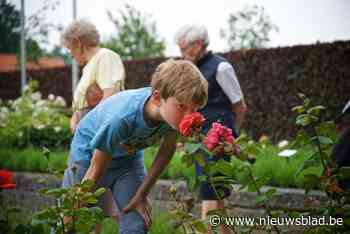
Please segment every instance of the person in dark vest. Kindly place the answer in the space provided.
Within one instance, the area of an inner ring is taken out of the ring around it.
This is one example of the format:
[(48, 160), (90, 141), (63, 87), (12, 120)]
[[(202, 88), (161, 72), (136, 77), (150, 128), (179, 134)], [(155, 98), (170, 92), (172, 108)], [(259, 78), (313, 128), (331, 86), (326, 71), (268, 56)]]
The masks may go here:
[[(350, 167), (350, 99), (344, 108), (340, 116), (336, 119), (338, 133), (340, 137), (337, 143), (334, 147), (331, 156), (332, 158), (335, 162), (338, 169), (344, 167)], [(346, 190), (350, 189), (350, 178), (344, 178), (339, 181), (339, 185), (342, 189)]]
[[(211, 127), (213, 122), (219, 122), (232, 130), (235, 137), (238, 137), (238, 130), (242, 123), (247, 108), (244, 99), (242, 91), (233, 67), (227, 60), (207, 50), (209, 43), (209, 39), (208, 32), (205, 26), (199, 25), (187, 25), (180, 28), (175, 35), (175, 40), (181, 52), (183, 58), (196, 64), (208, 82), (208, 101), (206, 106), (200, 112), (207, 118), (202, 130), (205, 135)], [(224, 187), (215, 186), (214, 190), (208, 180), (200, 184), (200, 197), (202, 200), (202, 218), (206, 220), (207, 212), (214, 209), (218, 209), (224, 207), (224, 199), (230, 195), (230, 190)], [(208, 157), (206, 162), (223, 158), (230, 161), (230, 156), (218, 157)], [(197, 163), (196, 170), (197, 176), (205, 174), (202, 169)], [(221, 226), (221, 233), (231, 233), (227, 227)], [(222, 191), (221, 196), (217, 191)]]

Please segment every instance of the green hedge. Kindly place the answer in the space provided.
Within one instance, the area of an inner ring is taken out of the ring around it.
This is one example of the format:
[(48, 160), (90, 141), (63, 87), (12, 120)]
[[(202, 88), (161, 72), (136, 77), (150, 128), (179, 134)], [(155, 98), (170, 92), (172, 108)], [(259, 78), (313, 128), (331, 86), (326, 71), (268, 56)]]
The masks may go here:
[[(331, 43), (320, 43), (312, 45), (304, 45), (289, 47), (254, 50), (235, 51), (222, 54), (234, 67), (243, 90), (248, 107), (248, 111), (244, 127), (251, 135), (258, 139), (261, 134), (268, 134), (275, 142), (284, 139), (291, 139), (295, 134), (294, 117), (290, 109), (297, 104), (296, 94), (301, 91), (316, 102), (325, 106), (330, 110), (328, 118), (333, 119), (340, 111), (349, 98), (348, 93), (350, 89), (350, 71), (349, 67), (350, 61), (350, 41), (339, 41)], [(70, 67), (59, 69), (53, 69), (30, 71), (30, 75), (40, 82), (40, 90), (45, 97), (52, 93), (62, 96), (70, 104), (72, 95), (71, 90)], [(136, 88), (148, 85), (152, 74), (158, 64), (167, 58), (157, 58), (155, 59), (125, 61), (126, 73), (126, 88)], [(13, 73), (0, 73), (0, 98), (13, 99), (20, 95), (20, 72)]]

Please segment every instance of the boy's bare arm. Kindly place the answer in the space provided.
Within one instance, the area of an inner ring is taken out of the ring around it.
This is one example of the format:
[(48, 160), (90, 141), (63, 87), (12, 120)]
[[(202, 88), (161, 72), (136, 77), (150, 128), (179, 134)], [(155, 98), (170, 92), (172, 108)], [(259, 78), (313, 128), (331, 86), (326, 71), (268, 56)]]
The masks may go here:
[(110, 161), (112, 157), (109, 155), (97, 149), (94, 152), (93, 157), (92, 155), (91, 163), (83, 179), (83, 181), (88, 179), (91, 180), (96, 183), (102, 176), (104, 173), (106, 169), (108, 164)]
[(170, 161), (176, 149), (176, 139), (177, 133), (172, 133), (163, 139), (156, 156), (149, 171), (147, 176), (142, 184), (139, 188), (134, 197), (127, 207), (123, 210), (127, 212), (127, 211), (136, 207), (139, 199), (143, 199), (147, 196), (150, 190), (157, 180), (158, 178)]
[(163, 139), (155, 159), (153, 162), (151, 167), (144, 181), (134, 196), (129, 203), (122, 211), (126, 213), (132, 210), (137, 210), (144, 220), (146, 225), (147, 229), (149, 229), (152, 223), (151, 212), (151, 208), (148, 202), (147, 196), (150, 190), (157, 180), (158, 178), (170, 161), (176, 149), (176, 133), (172, 133)]

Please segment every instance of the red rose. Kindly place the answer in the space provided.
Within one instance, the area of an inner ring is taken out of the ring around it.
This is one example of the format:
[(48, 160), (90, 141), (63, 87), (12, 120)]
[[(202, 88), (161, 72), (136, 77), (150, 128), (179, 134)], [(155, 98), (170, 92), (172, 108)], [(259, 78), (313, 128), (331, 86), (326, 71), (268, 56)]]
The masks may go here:
[[(220, 124), (215, 122), (216, 123), (213, 123), (212, 127), (207, 134), (204, 140), (204, 144), (208, 149), (210, 151), (218, 151), (218, 149), (216, 149), (218, 146), (223, 146), (223, 143), (233, 144), (234, 142), (234, 138), (232, 134), (232, 130)], [(220, 148), (218, 153), (223, 153), (224, 149), (224, 146)]]
[(195, 112), (185, 116), (181, 121), (179, 125), (179, 130), (182, 136), (187, 137), (188, 137), (192, 136), (195, 132), (199, 132), (199, 128), (201, 127), (205, 120), (205, 119), (202, 114), (199, 113), (199, 112)]
[(13, 173), (9, 171), (5, 170), (0, 170), (0, 189), (12, 189), (16, 188), (16, 184), (12, 181), (13, 175)]

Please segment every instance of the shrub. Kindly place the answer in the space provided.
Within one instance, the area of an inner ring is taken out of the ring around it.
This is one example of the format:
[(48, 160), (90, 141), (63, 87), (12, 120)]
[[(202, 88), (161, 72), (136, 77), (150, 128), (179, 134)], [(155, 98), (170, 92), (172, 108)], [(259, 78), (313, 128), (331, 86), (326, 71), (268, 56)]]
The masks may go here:
[(71, 135), (69, 127), (69, 120), (65, 102), (63, 98), (58, 96), (49, 95), (48, 99), (42, 99), (41, 93), (35, 91), (37, 83), (31, 82), (26, 88), (23, 96), (13, 101), (6, 103), (0, 102), (0, 146), (13, 147), (42, 146), (58, 148), (67, 146), (70, 141)]

